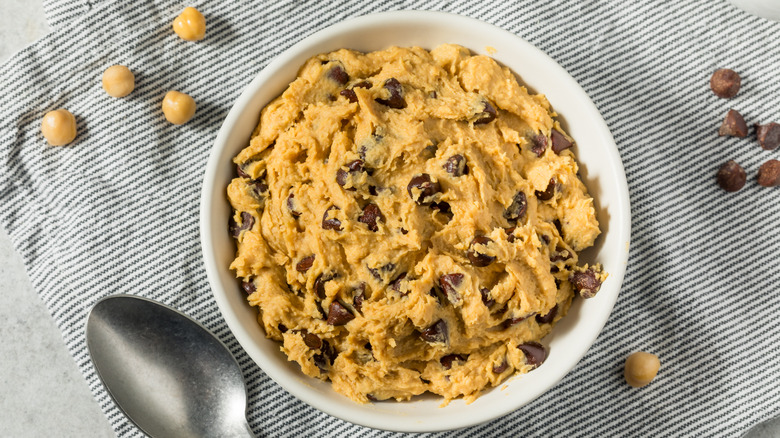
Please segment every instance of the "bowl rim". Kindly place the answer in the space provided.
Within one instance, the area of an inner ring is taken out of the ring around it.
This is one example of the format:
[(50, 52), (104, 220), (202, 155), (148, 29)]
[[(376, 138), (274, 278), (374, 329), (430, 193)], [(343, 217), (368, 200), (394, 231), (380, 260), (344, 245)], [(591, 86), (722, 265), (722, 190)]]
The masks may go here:
[[(567, 71), (543, 51), (517, 35), (492, 24), (473, 18), (447, 12), (410, 10), (373, 13), (351, 18), (317, 31), (297, 42), (269, 62), (244, 89), (229, 111), (216, 137), (205, 168), (201, 193), (199, 218), (201, 247), (208, 280), (217, 305), (231, 332), (250, 358), (276, 383), (301, 401), (336, 418), (367, 427), (400, 432), (427, 432), (451, 430), (483, 423), (505, 415), (531, 402), (560, 382), (580, 361), (589, 350), (602, 330), (614, 306), (625, 275), (631, 230), (630, 202), (625, 172), (617, 147), (603, 117), (585, 91)], [(619, 264), (610, 271), (610, 288), (615, 290), (601, 304), (600, 310), (590, 321), (598, 326), (581, 339), (585, 347), (573, 353), (572, 359), (544, 389), (528, 392), (527, 400), (519, 405), (497, 406), (487, 414), (478, 417), (464, 416), (453, 418), (445, 425), (428, 422), (411, 424), (391, 419), (381, 421), (359, 413), (338, 411), (327, 399), (307, 389), (309, 385), (299, 379), (294, 382), (283, 376), (276, 364), (257, 359), (266, 356), (255, 347), (251, 336), (233, 313), (225, 291), (218, 279), (218, 272), (226, 267), (217, 265), (211, 232), (212, 224), (212, 206), (218, 192), (224, 197), (224, 188), (220, 191), (214, 189), (218, 166), (225, 165), (216, 158), (226, 146), (230, 131), (260, 88), (272, 74), (292, 61), (303, 57), (296, 66), (302, 65), (311, 46), (319, 40), (330, 38), (339, 34), (386, 25), (390, 22), (424, 25), (433, 21), (444, 20), (451, 26), (475, 27), (513, 39), (540, 62), (570, 83), (582, 105), (586, 106), (604, 143), (608, 159), (614, 166), (616, 205), (609, 208), (622, 219), (610, 233), (618, 233), (618, 242), (627, 242)]]

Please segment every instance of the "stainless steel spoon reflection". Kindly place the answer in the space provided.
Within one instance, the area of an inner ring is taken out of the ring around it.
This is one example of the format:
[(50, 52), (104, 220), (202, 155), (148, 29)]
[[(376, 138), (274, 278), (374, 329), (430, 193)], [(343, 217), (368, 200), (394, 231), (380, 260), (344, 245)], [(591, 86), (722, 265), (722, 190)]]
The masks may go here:
[(114, 295), (102, 299), (95, 304), (86, 321), (86, 340), (89, 353), (99, 376), (112, 398), (129, 419), (144, 432), (154, 438), (178, 437), (254, 437), (246, 420), (246, 388), (241, 371), (234, 357), (220, 341), (200, 324), (178, 311), (152, 300), (130, 295)]

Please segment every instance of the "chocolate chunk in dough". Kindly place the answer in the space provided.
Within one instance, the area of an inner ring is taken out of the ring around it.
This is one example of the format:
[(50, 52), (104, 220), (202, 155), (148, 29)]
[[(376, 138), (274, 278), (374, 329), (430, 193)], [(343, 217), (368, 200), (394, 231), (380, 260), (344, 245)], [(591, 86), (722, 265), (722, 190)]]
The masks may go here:
[(566, 138), (562, 133), (555, 129), (551, 130), (552, 150), (557, 154), (568, 148), (572, 147), (573, 143)]
[(304, 328), (301, 332), (304, 342), (306, 346), (312, 349), (320, 349), (322, 345), (322, 341), (316, 334), (310, 333)]
[(347, 98), (349, 102), (354, 103), (358, 101), (358, 99), (356, 93), (351, 89), (344, 89), (339, 92), (339, 94)]
[(401, 294), (403, 296), (407, 295), (409, 292), (408, 288), (404, 286), (403, 282), (408, 274), (405, 272), (400, 274), (400, 275), (390, 282), (390, 286), (391, 290)]
[(761, 165), (758, 171), (757, 180), (758, 184), (765, 187), (771, 187), (780, 185), (780, 161), (772, 159), (767, 161)]
[(747, 126), (745, 121), (741, 114), (735, 110), (730, 109), (727, 114), (718, 131), (719, 136), (724, 136), (747, 137)]
[(537, 342), (529, 342), (518, 345), (518, 349), (519, 349), (524, 353), (526, 362), (529, 365), (533, 366), (534, 368), (539, 366), (546, 360), (548, 353), (544, 346)]
[(525, 194), (523, 191), (519, 191), (514, 195), (512, 202), (508, 208), (503, 212), (503, 217), (509, 221), (517, 221), (525, 215), (527, 208), (527, 199)]
[(341, 85), (346, 85), (349, 80), (349, 76), (344, 69), (340, 66), (336, 64), (328, 73), (328, 77), (334, 81)]
[(379, 208), (376, 204), (370, 203), (364, 207), (362, 212), (360, 216), (358, 217), (358, 221), (367, 225), (369, 230), (373, 232), (378, 232), (377, 220), (383, 220), (384, 218)]
[(408, 105), (403, 97), (403, 90), (402, 86), (398, 80), (394, 78), (390, 78), (384, 82), (384, 87), (390, 94), (387, 99), (380, 98), (376, 98), (375, 101), (383, 105), (396, 109), (404, 109)]
[(486, 267), (495, 261), (496, 257), (485, 253), (486, 246), (493, 241), (489, 238), (485, 236), (476, 236), (471, 242), (467, 254), (470, 261), (474, 266), (481, 267)]
[(546, 136), (542, 134), (539, 134), (533, 137), (532, 142), (531, 151), (537, 155), (537, 157), (541, 157), (544, 153), (547, 147), (548, 140)]
[(544, 315), (536, 315), (536, 319), (537, 323), (542, 324), (548, 324), (552, 322), (557, 314), (558, 307), (557, 303), (556, 305), (554, 305), (552, 309)]
[(506, 319), (502, 324), (503, 328), (506, 329), (518, 324), (523, 321), (529, 318), (532, 315), (527, 315), (523, 316)]
[(459, 354), (449, 354), (441, 357), (440, 362), (443, 367), (448, 370), (452, 367), (453, 363), (458, 361), (461, 362), (465, 362), (466, 358)]
[(490, 307), (495, 304), (495, 300), (493, 299), (489, 289), (482, 287), (484, 288), (480, 288), (480, 292), (482, 301), (485, 306), (489, 308)]
[(255, 220), (251, 214), (247, 212), (241, 212), (240, 216), (241, 218), (241, 224), (236, 223), (232, 216), (229, 221), (229, 231), (232, 237), (237, 239), (243, 231), (249, 230), (254, 226)]
[(293, 217), (296, 218), (300, 217), (302, 213), (299, 211), (297, 202), (294, 197), (294, 194), (290, 194), (287, 199), (286, 204), (288, 210)]
[(733, 98), (738, 92), (741, 85), (741, 78), (736, 72), (730, 69), (717, 69), (710, 78), (710, 86), (714, 94), (722, 98)]
[(493, 373), (497, 374), (501, 374), (502, 373), (508, 368), (508, 364), (506, 360), (504, 360), (501, 364), (492, 368)]
[(244, 292), (248, 295), (252, 294), (256, 291), (256, 287), (253, 281), (249, 280), (251, 281), (243, 281), (241, 282), (241, 286)]
[(439, 285), (446, 294), (450, 302), (455, 303), (463, 302), (462, 295), (460, 291), (462, 283), (465, 275), (461, 273), (453, 273), (451, 274), (446, 274), (439, 277)]
[(582, 298), (593, 298), (599, 290), (601, 285), (601, 281), (593, 269), (590, 268), (584, 271), (573, 272), (569, 279), (573, 285), (576, 292), (578, 292)]
[(551, 178), (548, 183), (548, 185), (544, 191), (535, 191), (535, 195), (539, 200), (546, 201), (551, 199), (555, 196), (556, 183), (555, 179)]
[(746, 172), (740, 165), (733, 160), (730, 160), (720, 167), (717, 173), (716, 178), (719, 185), (722, 189), (728, 192), (735, 192), (741, 189), (746, 184)]
[(770, 124), (762, 125), (756, 124), (755, 126), (757, 139), (761, 147), (766, 150), (775, 150), (780, 144), (780, 124), (774, 123), (768, 123)]
[(486, 99), (483, 102), (483, 108), (482, 112), (476, 114), (474, 118), (473, 124), (475, 125), (486, 124), (496, 119), (497, 112), (494, 106)]
[(299, 272), (305, 272), (309, 270), (312, 266), (315, 259), (315, 255), (310, 255), (303, 258), (298, 262), (296, 266), (296, 270)]
[(424, 330), (420, 334), (420, 339), (426, 342), (434, 344), (437, 343), (442, 343), (447, 344), (449, 338), (448, 333), (448, 329), (447, 325), (445, 321), (440, 319), (432, 325)]
[(250, 178), (250, 176), (244, 171), (243, 166), (242, 164), (237, 164), (236, 166), (236, 170), (239, 177), (246, 178)]
[[(363, 161), (358, 159), (353, 161), (338, 169), (336, 175), (336, 179), (337, 183), (341, 186), (345, 186), (350, 175), (355, 175), (360, 173), (364, 171), (363, 166)], [(347, 190), (355, 190), (355, 187), (351, 187)]]
[(362, 305), (365, 298), (365, 287), (366, 287), (365, 283), (361, 283), (353, 289), (353, 306), (358, 312), (362, 312)]
[(469, 170), (464, 156), (460, 154), (456, 154), (449, 158), (446, 162), (443, 167), (447, 173), (451, 174), (454, 177), (458, 177), (467, 174)]
[(427, 173), (422, 173), (414, 176), (410, 181), (407, 187), (408, 195), (419, 205), (426, 205), (432, 202), (436, 194), (441, 192), (441, 185)]
[(344, 325), (356, 317), (343, 305), (339, 302), (334, 300), (330, 303), (327, 319), (327, 323), (331, 325), (338, 326)]
[(335, 217), (335, 212), (341, 209), (335, 206), (330, 206), (326, 211), (323, 216), (321, 227), (326, 230), (342, 231), (341, 221)]

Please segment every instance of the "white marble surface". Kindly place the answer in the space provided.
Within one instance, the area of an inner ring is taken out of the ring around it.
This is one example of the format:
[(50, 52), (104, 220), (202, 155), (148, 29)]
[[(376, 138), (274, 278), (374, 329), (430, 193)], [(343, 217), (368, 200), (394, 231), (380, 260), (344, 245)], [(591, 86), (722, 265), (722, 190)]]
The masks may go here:
[[(5, 231), (0, 231), (0, 345), (0, 437), (110, 437), (114, 434), (65, 347), (58, 329), (31, 285), (20, 258), (13, 248)], [(0, 62), (5, 61), (14, 53), (49, 32), (39, 0), (0, 0), (4, 10), (0, 17)], [(780, 418), (758, 426), (746, 435), (750, 438), (780, 438)]]

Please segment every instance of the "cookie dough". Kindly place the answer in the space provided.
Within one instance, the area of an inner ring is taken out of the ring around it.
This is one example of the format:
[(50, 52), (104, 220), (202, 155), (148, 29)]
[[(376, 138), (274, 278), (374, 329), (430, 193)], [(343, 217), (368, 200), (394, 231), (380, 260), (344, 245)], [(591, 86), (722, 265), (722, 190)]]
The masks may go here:
[(248, 146), (234, 158), (238, 173), (226, 190), (234, 211), (229, 227), (238, 247), (232, 266), (267, 336), (281, 343), (281, 349), (307, 375), (331, 381), (334, 389), (358, 402), (389, 399), (405, 400), (428, 391), (446, 398), (475, 399), (483, 389), (495, 386), (514, 374), (527, 372), (544, 362), (548, 350), (539, 342), (566, 313), (575, 294), (592, 297), (606, 277), (600, 266), (578, 266), (578, 252), (592, 246), (600, 232), (591, 197), (579, 179), (570, 137), (560, 128), (545, 96), (529, 94), (510, 71), (486, 56), (474, 56), (458, 45), (443, 45), (431, 50), (395, 47), (368, 54), (343, 49), (309, 58), (287, 90), (264, 108)]

